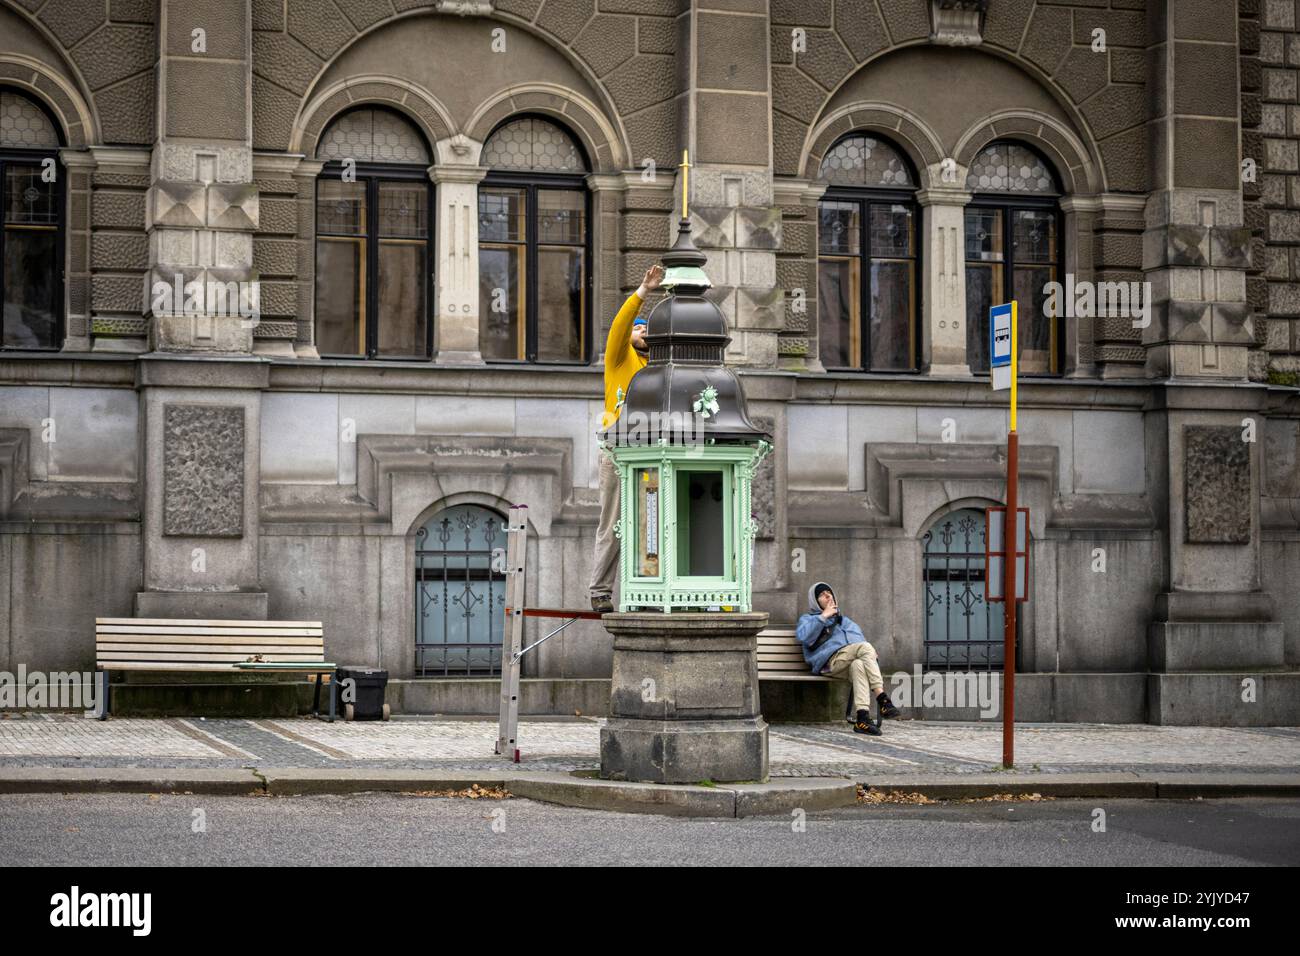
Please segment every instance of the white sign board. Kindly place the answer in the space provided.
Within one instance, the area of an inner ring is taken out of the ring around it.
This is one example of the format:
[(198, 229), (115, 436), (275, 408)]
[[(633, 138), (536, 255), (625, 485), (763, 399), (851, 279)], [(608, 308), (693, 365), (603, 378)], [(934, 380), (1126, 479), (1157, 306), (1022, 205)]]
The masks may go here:
[(990, 333), (989, 346), (990, 364), (993, 391), (1010, 389), (1012, 373), (1012, 304), (1008, 303), (991, 307), (989, 326)]

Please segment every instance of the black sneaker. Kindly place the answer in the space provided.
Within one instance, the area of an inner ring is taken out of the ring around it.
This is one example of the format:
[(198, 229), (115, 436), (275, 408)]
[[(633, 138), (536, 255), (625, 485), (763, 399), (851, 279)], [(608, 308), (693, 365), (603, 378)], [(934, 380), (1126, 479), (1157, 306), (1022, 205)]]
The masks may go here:
[(876, 698), (879, 713), (882, 719), (887, 718), (899, 718), (900, 712), (890, 699), (887, 693), (881, 692)]
[(882, 732), (878, 724), (872, 720), (868, 711), (860, 709), (857, 713), (857, 718), (853, 726), (853, 732), (875, 736), (882, 736)]
[(614, 607), (611, 596), (607, 595), (591, 597), (591, 604), (593, 611), (603, 614), (613, 613)]

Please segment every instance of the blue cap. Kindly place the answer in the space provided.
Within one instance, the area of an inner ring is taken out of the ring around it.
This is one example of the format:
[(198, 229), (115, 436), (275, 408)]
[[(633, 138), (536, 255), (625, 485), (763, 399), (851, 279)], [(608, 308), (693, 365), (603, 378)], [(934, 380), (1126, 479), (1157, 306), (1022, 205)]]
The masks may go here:
[(645, 316), (638, 315), (633, 322), (633, 326), (640, 325), (648, 325), (648, 320)]

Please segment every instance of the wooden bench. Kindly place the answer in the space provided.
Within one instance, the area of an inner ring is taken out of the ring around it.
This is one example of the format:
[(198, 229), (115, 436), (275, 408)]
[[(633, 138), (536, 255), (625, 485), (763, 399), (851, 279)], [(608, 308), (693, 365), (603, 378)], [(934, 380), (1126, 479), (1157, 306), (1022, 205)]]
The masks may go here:
[[(802, 646), (795, 635), (794, 627), (769, 627), (758, 633), (757, 669), (760, 680), (825, 682), (835, 680), (828, 676), (813, 674), (804, 658)], [(852, 718), (852, 687), (850, 683), (848, 702), (846, 706), (846, 719)]]
[[(96, 618), (96, 661), (98, 690), (95, 711), (87, 711), (85, 716), (104, 720), (109, 714), (109, 674), (113, 671), (163, 671), (237, 673), (275, 672), (316, 674), (313, 713), (319, 717), (322, 676), (334, 671), (337, 665), (325, 661), (322, 622), (116, 618)], [(330, 681), (329, 720), (334, 721), (336, 711), (336, 693), (334, 681)]]

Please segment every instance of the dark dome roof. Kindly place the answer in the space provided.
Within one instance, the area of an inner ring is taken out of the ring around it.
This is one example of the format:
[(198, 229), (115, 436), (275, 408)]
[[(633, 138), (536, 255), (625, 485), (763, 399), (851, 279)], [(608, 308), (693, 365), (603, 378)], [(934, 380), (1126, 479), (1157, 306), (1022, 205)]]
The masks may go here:
[[(689, 219), (682, 219), (674, 248), (664, 256), (664, 264), (683, 277), (650, 314), (646, 338), (650, 353), (648, 365), (633, 377), (614, 437), (617, 444), (640, 444), (666, 437), (674, 443), (704, 439), (752, 442), (770, 439), (770, 435), (755, 426), (748, 417), (744, 389), (732, 370), (724, 365), (724, 352), (730, 338), (725, 317), (717, 306), (704, 295), (707, 279), (700, 271), (706, 256), (692, 245)], [(695, 405), (712, 397), (716, 410), (696, 418)]]

